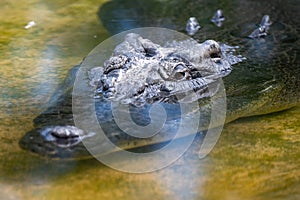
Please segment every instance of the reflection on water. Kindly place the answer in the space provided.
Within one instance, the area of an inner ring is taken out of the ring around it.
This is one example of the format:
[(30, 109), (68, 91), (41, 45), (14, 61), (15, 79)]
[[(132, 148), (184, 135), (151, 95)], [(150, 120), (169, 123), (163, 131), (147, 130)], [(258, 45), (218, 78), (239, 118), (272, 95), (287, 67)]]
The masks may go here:
[(205, 193), (205, 183), (207, 178), (206, 176), (210, 173), (207, 168), (207, 165), (209, 165), (210, 159), (208, 156), (206, 159), (200, 160), (197, 156), (200, 148), (198, 147), (199, 145), (195, 143), (191, 149), (181, 158), (177, 161), (171, 166), (157, 172), (153, 175), (156, 177), (157, 183), (162, 189), (170, 192), (171, 199), (196, 199), (203, 198)]
[[(107, 4), (103, 1), (94, 2), (84, 1), (39, 1), (33, 0), (11, 1), (5, 0), (1, 3), (0, 21), (2, 26), (0, 38), (0, 185), (0, 199), (137, 199), (299, 199), (300, 175), (300, 134), (300, 107), (279, 113), (239, 120), (226, 126), (217, 146), (208, 158), (198, 161), (199, 144), (195, 143), (189, 151), (171, 166), (157, 172), (138, 175), (119, 172), (106, 167), (95, 160), (69, 161), (54, 161), (43, 159), (21, 150), (18, 145), (18, 141), (25, 132), (33, 128), (32, 121), (47, 105), (46, 103), (60, 81), (62, 81), (69, 69), (80, 62), (83, 57), (101, 41), (109, 36), (108, 30), (112, 33), (132, 27), (148, 24), (168, 26), (178, 29), (183, 28), (190, 14), (189, 10), (195, 12), (191, 7), (185, 7), (185, 3), (192, 5), (191, 1), (182, 1), (182, 5), (170, 10), (171, 4), (167, 4), (163, 1), (149, 1), (141, 3), (141, 1), (115, 1)], [(250, 1), (221, 1), (210, 1), (211, 10), (217, 10), (221, 4), (225, 11), (233, 5), (243, 9)], [(109, 8), (118, 3), (124, 7), (116, 13), (119, 18), (113, 18)], [(112, 22), (103, 27), (97, 16), (100, 4), (104, 4), (99, 15)], [(206, 18), (210, 20), (211, 14), (203, 8), (200, 24), (205, 23)], [(203, 31), (209, 36), (209, 31), (218, 31), (217, 27), (207, 24)], [(236, 26), (230, 18), (234, 13), (230, 12), (224, 25)], [(139, 15), (146, 12), (149, 17), (145, 20), (135, 21)], [(32, 19), (37, 25), (27, 29), (23, 27)], [(224, 28), (215, 36), (221, 40), (223, 34), (228, 34)], [(284, 5), (294, 12), (298, 5)], [(290, 18), (292, 24), (299, 24), (299, 19)], [(137, 11), (133, 6), (140, 6), (144, 9)], [(133, 14), (133, 19), (124, 17)], [(236, 35), (236, 29), (229, 34)], [(162, 18), (155, 17), (158, 13)], [(147, 11), (152, 6), (152, 12)]]

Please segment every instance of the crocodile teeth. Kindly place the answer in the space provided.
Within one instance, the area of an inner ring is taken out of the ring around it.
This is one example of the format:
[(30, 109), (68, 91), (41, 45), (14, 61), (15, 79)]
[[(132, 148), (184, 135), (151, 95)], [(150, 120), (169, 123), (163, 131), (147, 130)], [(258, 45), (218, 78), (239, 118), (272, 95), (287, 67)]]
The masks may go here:
[(213, 62), (218, 63), (222, 62), (221, 61), (221, 58), (212, 58)]

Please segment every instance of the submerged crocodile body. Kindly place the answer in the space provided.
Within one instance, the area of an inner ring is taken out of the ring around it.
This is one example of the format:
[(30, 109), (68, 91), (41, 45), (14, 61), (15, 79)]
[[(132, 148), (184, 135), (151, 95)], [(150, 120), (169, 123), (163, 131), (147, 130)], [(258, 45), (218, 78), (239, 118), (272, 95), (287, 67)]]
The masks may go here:
[[(90, 70), (90, 84), (94, 87), (96, 100), (95, 105), (98, 121), (106, 132), (108, 137), (113, 143), (122, 148), (127, 149), (168, 141), (173, 138), (172, 134), (176, 129), (183, 114), (178, 111), (180, 102), (189, 102), (198, 101), (199, 107), (192, 108), (190, 112), (200, 109), (203, 114), (199, 124), (198, 132), (206, 130), (209, 123), (209, 115), (211, 111), (211, 98), (217, 98), (220, 84), (219, 80), (224, 76), (227, 98), (227, 110), (226, 123), (241, 117), (272, 112), (286, 109), (299, 104), (299, 88), (300, 84), (298, 78), (300, 73), (298, 67), (292, 72), (287, 69), (284, 73), (275, 68), (260, 69), (263, 66), (252, 65), (253, 75), (247, 69), (241, 67), (248, 59), (237, 66), (232, 70), (232, 65), (241, 62), (243, 58), (232, 54), (233, 47), (222, 45), (210, 39), (200, 44), (193, 40), (181, 41), (172, 41), (162, 46), (152, 42), (135, 34), (129, 34), (115, 49), (113, 55), (105, 62), (103, 67), (97, 67)], [(71, 70), (70, 75), (60, 87), (50, 102), (50, 108), (35, 119), (36, 128), (25, 135), (20, 142), (21, 147), (44, 156), (57, 158), (81, 158), (90, 156), (81, 140), (94, 138), (94, 133), (85, 132), (74, 126), (74, 121), (72, 113), (72, 89), (76, 73), (80, 65)], [(150, 138), (136, 138), (128, 135), (121, 130), (116, 123), (111, 110), (111, 103), (115, 101), (130, 105), (131, 116), (137, 124), (144, 125), (150, 124), (149, 111), (152, 104), (161, 104), (167, 112), (167, 121), (158, 134)], [(217, 122), (214, 126), (222, 125)]]

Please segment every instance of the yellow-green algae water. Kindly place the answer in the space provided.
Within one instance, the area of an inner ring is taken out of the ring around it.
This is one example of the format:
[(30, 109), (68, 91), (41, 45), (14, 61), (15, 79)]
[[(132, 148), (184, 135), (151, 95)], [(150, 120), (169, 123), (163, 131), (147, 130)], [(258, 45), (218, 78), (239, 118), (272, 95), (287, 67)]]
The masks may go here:
[[(251, 200), (270, 199), (300, 199), (300, 107), (277, 113), (261, 116), (241, 119), (226, 125), (217, 145), (209, 156), (201, 161), (197, 158), (198, 144), (194, 144), (183, 157), (170, 166), (157, 172), (137, 175), (119, 172), (103, 165), (94, 159), (79, 161), (53, 161), (43, 159), (19, 148), (18, 142), (22, 135), (33, 128), (32, 120), (47, 107), (47, 102), (57, 86), (64, 78), (70, 68), (78, 63), (100, 42), (109, 37), (109, 33), (103, 28), (96, 15), (97, 10), (104, 1), (72, 1), (2, 0), (0, 10), (1, 33), (0, 38), (0, 192), (0, 199), (47, 199), (184, 199), (203, 199), (207, 200), (220, 199), (230, 200), (241, 199)], [(26, 24), (33, 20), (37, 25), (25, 30)]]

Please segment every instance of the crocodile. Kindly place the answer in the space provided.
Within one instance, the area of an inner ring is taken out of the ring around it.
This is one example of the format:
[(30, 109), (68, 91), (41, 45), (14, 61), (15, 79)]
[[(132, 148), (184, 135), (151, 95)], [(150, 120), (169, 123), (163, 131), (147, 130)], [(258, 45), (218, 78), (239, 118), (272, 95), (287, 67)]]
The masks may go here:
[[(208, 128), (211, 109), (211, 98), (220, 98), (220, 80), (223, 79), (226, 88), (227, 102), (226, 124), (238, 118), (284, 110), (299, 105), (300, 87), (299, 76), (300, 70), (296, 67), (282, 69), (276, 67), (262, 66), (258, 63), (263, 59), (256, 54), (256, 49), (246, 56), (247, 60), (241, 56), (232, 54), (238, 48), (219, 43), (213, 40), (209, 40), (199, 43), (194, 40), (170, 41), (163, 45), (159, 45), (137, 34), (132, 33), (127, 35), (122, 43), (116, 46), (112, 56), (105, 61), (101, 67), (93, 67), (89, 72), (90, 87), (94, 90), (95, 108), (98, 121), (110, 140), (119, 147), (130, 150), (139, 147), (166, 142), (172, 139), (172, 132), (177, 130), (181, 115), (179, 106), (180, 102), (197, 102), (197, 107), (191, 109), (191, 114), (199, 109), (204, 114), (199, 123), (198, 131), (192, 134), (201, 133)], [(72, 110), (72, 93), (74, 81), (80, 65), (71, 69), (70, 74), (57, 90), (49, 103), (49, 108), (34, 120), (36, 128), (26, 134), (20, 141), (20, 146), (25, 149), (50, 158), (84, 158), (91, 157), (83, 144), (84, 140), (93, 140), (95, 133), (87, 132), (75, 126)], [(158, 135), (148, 138), (138, 138), (128, 135), (121, 130), (116, 123), (111, 110), (111, 102), (118, 102), (129, 106), (131, 116), (137, 124), (145, 126), (151, 122), (149, 118), (149, 110), (153, 104), (161, 104), (167, 112), (166, 128), (161, 129)], [(246, 62), (254, 64), (250, 68)], [(255, 55), (257, 62), (252, 62)], [(214, 126), (222, 125), (217, 122)], [(246, 68), (241, 67), (246, 63)]]

